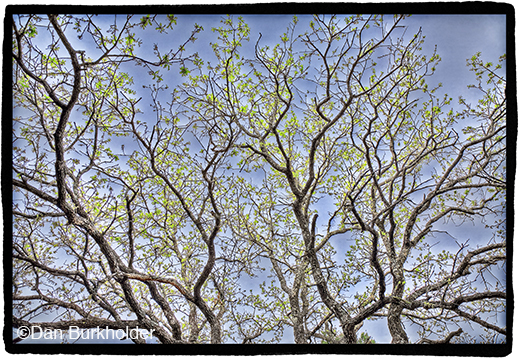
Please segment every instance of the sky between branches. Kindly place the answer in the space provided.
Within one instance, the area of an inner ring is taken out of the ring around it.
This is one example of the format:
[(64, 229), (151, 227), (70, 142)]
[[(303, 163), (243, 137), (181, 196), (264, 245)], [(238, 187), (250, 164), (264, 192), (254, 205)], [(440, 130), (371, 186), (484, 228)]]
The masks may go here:
[[(447, 93), (456, 101), (458, 97), (462, 96), (470, 101), (471, 96), (478, 96), (477, 91), (467, 89), (467, 85), (474, 83), (474, 76), (466, 66), (466, 60), (479, 51), (484, 61), (497, 63), (498, 58), (506, 52), (506, 19), (504, 15), (414, 15), (404, 21), (404, 25), (408, 27), (407, 36), (412, 36), (421, 28), (426, 37), (422, 52), (432, 55), (435, 45), (442, 60), (438, 67), (434, 76), (427, 81), (432, 84), (443, 83), (442, 93)], [(160, 48), (168, 49), (168, 45), (175, 46), (189, 37), (195, 23), (203, 27), (204, 31), (198, 34), (196, 42), (187, 45), (186, 53), (198, 52), (203, 60), (212, 53), (209, 43), (215, 39), (211, 28), (221, 26), (222, 15), (177, 15), (178, 23), (168, 36), (157, 38), (156, 32), (145, 31), (138, 35), (143, 39), (143, 44), (139, 52), (152, 55), (153, 44), (157, 42)], [(275, 45), (291, 21), (293, 15), (243, 15), (244, 21), (251, 27), (250, 40), (253, 47), (261, 34), (261, 45)], [(165, 74), (164, 82), (173, 87), (183, 81), (176, 67), (172, 67), (170, 74)], [(134, 78), (135, 87), (137, 91), (144, 85), (150, 85), (150, 77), (145, 73), (130, 73)], [(367, 331), (380, 342), (390, 342), (389, 335), (385, 329), (379, 334), (375, 326)], [(300, 27), (306, 26), (311, 19), (310, 15), (298, 15)], [(113, 22), (113, 16), (107, 16), (107, 23)], [(150, 110), (143, 105), (143, 116)], [(121, 14), (121, 19), (126, 15)]]

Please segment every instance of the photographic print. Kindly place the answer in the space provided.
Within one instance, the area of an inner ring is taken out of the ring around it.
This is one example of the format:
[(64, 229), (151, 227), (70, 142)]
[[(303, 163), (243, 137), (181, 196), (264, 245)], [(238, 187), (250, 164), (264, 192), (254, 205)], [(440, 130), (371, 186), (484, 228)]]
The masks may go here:
[(374, 354), (505, 355), (511, 351), (511, 263), (507, 257), (511, 247), (513, 187), (516, 129), (514, 14), (511, 5), (490, 3), (463, 4), (450, 8), (448, 4), (321, 4), (288, 3), (222, 6), (50, 7), (7, 6), (4, 46), (3, 192), (6, 325), (3, 336), (9, 353), (95, 353), (142, 354), (173, 350), (177, 354), (229, 354), (370, 353)]

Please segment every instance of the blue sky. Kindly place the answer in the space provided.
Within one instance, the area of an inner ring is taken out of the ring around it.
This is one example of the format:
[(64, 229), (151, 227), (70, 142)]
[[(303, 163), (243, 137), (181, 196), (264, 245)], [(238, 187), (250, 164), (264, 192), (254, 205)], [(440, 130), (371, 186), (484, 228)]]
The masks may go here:
[(439, 82), (443, 82), (445, 91), (452, 91), (452, 96), (461, 93), (467, 93), (466, 84), (473, 82), (473, 73), (468, 72), (465, 61), (477, 52), (481, 51), (483, 60), (497, 63), (497, 59), (506, 52), (506, 18), (502, 15), (414, 15), (405, 22), (412, 28), (422, 27), (423, 33), (427, 36), (424, 50), (437, 44), (437, 50), (443, 61), (439, 64), (435, 78)]
[[(506, 52), (506, 17), (502, 15), (426, 15), (418, 14), (405, 19), (403, 25), (408, 27), (406, 35), (411, 36), (421, 28), (423, 33), (426, 37), (423, 49), (424, 53), (428, 55), (433, 53), (435, 46), (442, 60), (437, 67), (435, 75), (427, 80), (432, 85), (442, 82), (443, 86), (441, 93), (448, 93), (453, 99), (457, 100), (459, 96), (470, 99), (473, 94), (478, 96), (477, 90), (467, 90), (467, 85), (474, 82), (474, 75), (466, 66), (466, 60), (481, 51), (483, 61), (497, 63), (499, 57)], [(184, 14), (178, 15), (178, 24), (169, 35), (161, 38), (155, 35), (149, 39), (144, 38), (144, 44), (140, 50), (142, 54), (151, 54), (153, 44), (158, 43), (160, 48), (166, 49), (172, 38), (175, 47), (189, 36), (195, 23), (202, 25), (205, 30), (197, 35), (198, 41), (188, 44), (186, 54), (192, 51), (197, 51), (205, 60), (213, 56), (209, 43), (217, 40), (211, 28), (221, 26), (220, 20), (222, 15)], [(293, 15), (243, 15), (245, 22), (251, 27), (249, 49), (252, 50), (261, 33), (261, 45), (273, 45), (279, 42), (279, 38), (285, 31)], [(296, 29), (304, 29), (311, 19), (311, 15), (298, 15), (299, 21)], [(184, 81), (175, 70), (168, 75), (173, 83)], [(139, 77), (135, 77), (136, 89), (142, 88)], [(143, 84), (150, 84), (150, 80), (143, 80)], [(244, 44), (243, 53), (247, 51)]]

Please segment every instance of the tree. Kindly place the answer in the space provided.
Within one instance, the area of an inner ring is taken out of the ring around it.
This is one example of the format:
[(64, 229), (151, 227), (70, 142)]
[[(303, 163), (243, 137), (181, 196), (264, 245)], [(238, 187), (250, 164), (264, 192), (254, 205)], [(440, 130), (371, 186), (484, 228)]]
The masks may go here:
[[(485, 63), (477, 53), (466, 64), (475, 74), (480, 98), (476, 106), (461, 97), (457, 105), (427, 81), (441, 60), (438, 54), (423, 55), (424, 36), (420, 29), (411, 37), (404, 31), (405, 15), (315, 16), (305, 25), (295, 16), (275, 46), (251, 35), (246, 19), (227, 15), (213, 31), (212, 54), (199, 55), (192, 44), (204, 29), (198, 24), (163, 55), (162, 44), (153, 46), (152, 60), (142, 38), (175, 30), (175, 16), (16, 16), (12, 19), (14, 124), (13, 129), (13, 325), (47, 329), (138, 328), (148, 330), (159, 343), (278, 342), (289, 328), (296, 343), (369, 343), (376, 341), (362, 328), (372, 321), (385, 321), (393, 343), (432, 343), (475, 340), (466, 324), (477, 326), (476, 334), (491, 342), (507, 330), (497, 318), (506, 307), (505, 265), (506, 123), (505, 81), (500, 64)], [(457, 239), (451, 227), (476, 228), (481, 238)], [(151, 111), (138, 108), (148, 100)], [(141, 337), (130, 338), (138, 344), (146, 341)]]

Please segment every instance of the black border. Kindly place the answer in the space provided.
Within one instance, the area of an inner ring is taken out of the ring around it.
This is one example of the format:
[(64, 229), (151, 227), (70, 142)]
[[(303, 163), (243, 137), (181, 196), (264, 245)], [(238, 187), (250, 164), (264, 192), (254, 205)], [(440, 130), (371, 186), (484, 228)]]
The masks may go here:
[(326, 354), (418, 355), (500, 357), (509, 355), (512, 351), (512, 334), (514, 303), (512, 275), (513, 240), (507, 242), (507, 327), (506, 344), (488, 344), (396, 345), (386, 344), (364, 345), (302, 345), (298, 344), (250, 345), (223, 344), (219, 345), (157, 345), (135, 346), (131, 344), (12, 344), (12, 308), (11, 304), (12, 282), (11, 249), (12, 231), (12, 182), (11, 178), (12, 144), (12, 109), (11, 84), (12, 62), (11, 57), (11, 15), (18, 13), (125, 13), (129, 12), (142, 13), (215, 14), (280, 14), (330, 13), (369, 13), (375, 11), (379, 13), (446, 14), (506, 14), (507, 58), (507, 143), (509, 148), (507, 160), (507, 218), (507, 239), (513, 239), (514, 199), (514, 185), (516, 165), (517, 117), (515, 40), (515, 10), (512, 4), (500, 2), (437, 2), (415, 3), (336, 3), (322, 2), (310, 3), (273, 2), (263, 3), (207, 5), (62, 5), (9, 5), (5, 7), (3, 53), (3, 79), (2, 120), (1, 175), (4, 241), (3, 245), (4, 293), (4, 320), (3, 338), (6, 351), (11, 354), (107, 354), (130, 355), (162, 354), (173, 355), (241, 355)]

